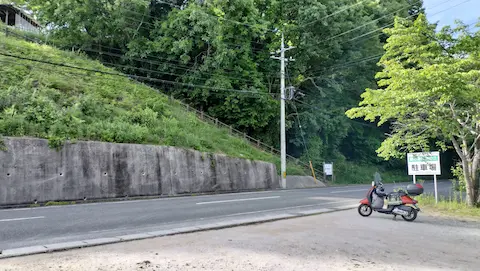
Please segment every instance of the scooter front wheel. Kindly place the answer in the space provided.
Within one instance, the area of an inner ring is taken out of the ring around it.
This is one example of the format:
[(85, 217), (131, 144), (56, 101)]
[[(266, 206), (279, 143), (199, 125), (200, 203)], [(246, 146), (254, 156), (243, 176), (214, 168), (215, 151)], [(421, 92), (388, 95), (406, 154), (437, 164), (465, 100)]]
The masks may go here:
[(366, 204), (361, 204), (358, 208), (358, 212), (361, 216), (366, 217), (370, 216), (371, 215), (373, 211), (372, 207)]

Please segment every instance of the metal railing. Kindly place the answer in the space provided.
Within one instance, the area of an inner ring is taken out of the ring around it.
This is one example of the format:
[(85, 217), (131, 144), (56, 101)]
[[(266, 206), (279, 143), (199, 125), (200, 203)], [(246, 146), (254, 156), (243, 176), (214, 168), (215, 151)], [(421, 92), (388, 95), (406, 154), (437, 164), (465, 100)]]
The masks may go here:
[[(215, 118), (208, 115), (204, 112), (197, 109), (181, 101), (170, 96), (169, 98), (169, 102), (178, 105), (182, 106), (188, 112), (194, 113), (197, 117), (199, 119), (204, 122), (209, 124), (214, 125), (218, 128), (223, 128), (229, 131), (230, 135), (242, 138), (248, 142), (252, 146), (262, 151), (269, 153), (273, 155), (280, 155), (281, 151), (269, 145), (264, 143), (258, 139), (252, 137), (228, 124), (222, 122)], [(312, 171), (308, 163), (304, 162), (299, 159), (287, 154), (287, 160), (290, 162), (303, 167), (308, 172)], [(323, 176), (323, 172), (316, 169), (314, 169), (317, 179)]]

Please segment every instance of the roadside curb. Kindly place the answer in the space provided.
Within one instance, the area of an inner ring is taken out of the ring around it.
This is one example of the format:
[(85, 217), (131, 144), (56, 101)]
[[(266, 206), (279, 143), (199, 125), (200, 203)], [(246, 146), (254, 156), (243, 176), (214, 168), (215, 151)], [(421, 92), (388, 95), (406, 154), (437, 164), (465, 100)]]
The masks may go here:
[(8, 258), (61, 251), (84, 248), (117, 243), (141, 240), (169, 236), (199, 232), (237, 227), (271, 222), (288, 219), (310, 216), (347, 210), (356, 208), (358, 204), (338, 207), (316, 209), (275, 215), (270, 215), (265, 217), (245, 219), (238, 219), (230, 221), (211, 223), (203, 225), (156, 231), (138, 234), (124, 235), (108, 238), (103, 238), (52, 244), (42, 245), (4, 250), (0, 252), (0, 260)]

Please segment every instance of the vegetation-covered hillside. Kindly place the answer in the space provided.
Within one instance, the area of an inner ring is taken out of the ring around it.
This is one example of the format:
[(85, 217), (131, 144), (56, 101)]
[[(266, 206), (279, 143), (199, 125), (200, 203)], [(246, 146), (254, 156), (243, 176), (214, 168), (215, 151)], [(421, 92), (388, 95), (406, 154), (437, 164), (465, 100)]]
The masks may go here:
[(306, 1), (288, 0), (284, 1), (272, 0), (166, 0), (86, 0), (82, 1), (60, 0), (11, 0), (32, 14), (45, 26), (42, 39), (60, 49), (82, 51), (84, 55), (120, 72), (131, 75), (150, 78), (149, 85), (190, 105), (247, 134), (279, 149), (279, 115), (280, 62), (271, 58), (271, 53), (279, 50), (282, 33), (285, 38), (286, 45), (296, 47), (285, 54), (297, 61), (287, 63), (286, 85), (297, 88), (297, 95), (287, 102), (287, 152), (306, 163), (310, 160), (316, 169), (321, 169), (324, 162), (334, 162), (337, 180), (352, 183), (371, 181), (374, 171), (403, 171), (405, 166), (402, 160), (384, 161), (376, 156), (376, 151), (390, 129), (389, 124), (379, 127), (358, 119), (352, 120), (345, 116), (345, 111), (357, 105), (364, 89), (376, 87), (374, 76), (379, 69), (376, 63), (384, 53), (383, 47), (387, 37), (382, 30), (392, 26), (396, 15), (411, 20), (423, 12), (422, 0), (310, 0)]
[[(63, 51), (44, 45), (40, 45), (11, 37), (6, 37), (3, 30), (0, 34), (0, 127), (0, 136), (31, 136), (49, 139), (52, 147), (59, 147), (66, 140), (95, 140), (107, 142), (167, 145), (188, 148), (206, 152), (223, 153), (229, 156), (273, 162), (279, 166), (279, 157), (261, 151), (242, 139), (230, 135), (226, 129), (221, 129), (199, 120), (195, 114), (186, 111), (184, 107), (157, 90), (133, 80), (81, 54)], [(343, 165), (337, 172), (337, 182), (368, 182), (376, 167), (362, 167), (351, 163)], [(309, 174), (304, 168), (291, 163), (288, 167), (288, 174)]]
[[(95, 140), (108, 142), (157, 144), (188, 148), (208, 152), (223, 153), (229, 156), (268, 161), (277, 163), (278, 158), (259, 150), (248, 144), (245, 140), (231, 136), (227, 130), (220, 129), (199, 120), (195, 114), (188, 112), (174, 101), (170, 101), (168, 97), (149, 87), (123, 76), (110, 75), (109, 73), (119, 73), (85, 57), (75, 53), (61, 51), (48, 46), (43, 46), (5, 36), (3, 31), (0, 36), (0, 135), (9, 136), (32, 136), (49, 139), (53, 147), (59, 146), (66, 140)], [(78, 67), (84, 70), (43, 63), (42, 61)], [(291, 172), (301, 173), (302, 169), (295, 167), (290, 167)], [(7, 55), (39, 60), (38, 62), (7, 56)], [(87, 70), (98, 70), (106, 73), (91, 72)]]

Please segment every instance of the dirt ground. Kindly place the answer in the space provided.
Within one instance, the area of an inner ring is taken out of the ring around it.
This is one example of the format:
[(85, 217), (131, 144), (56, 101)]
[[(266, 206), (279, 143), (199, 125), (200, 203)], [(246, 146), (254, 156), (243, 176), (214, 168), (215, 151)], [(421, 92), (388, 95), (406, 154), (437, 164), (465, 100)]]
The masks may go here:
[(261, 271), (274, 270), (397, 270), (479, 270), (480, 262), (480, 223), (448, 218), (428, 216), (423, 213), (419, 213), (419, 218), (414, 223), (404, 222), (401, 218), (394, 221), (391, 216), (375, 214), (368, 218), (360, 217), (354, 210), (280, 221), (257, 225), (130, 242), (63, 252), (0, 260), (0, 270), (59, 270), (68, 271), (93, 270), (104, 271), (203, 270), (226, 270), (230, 271), (257, 270)]

